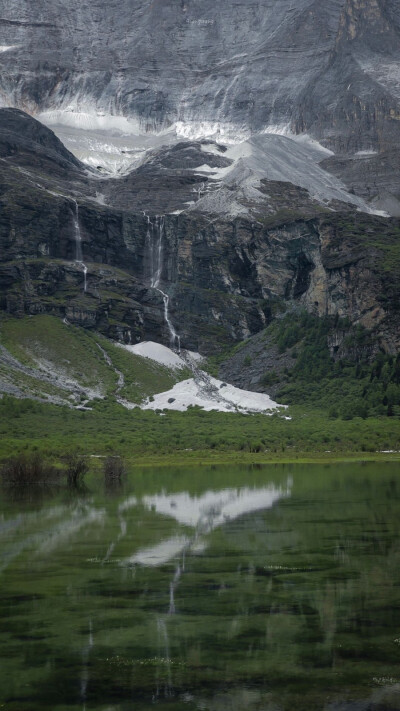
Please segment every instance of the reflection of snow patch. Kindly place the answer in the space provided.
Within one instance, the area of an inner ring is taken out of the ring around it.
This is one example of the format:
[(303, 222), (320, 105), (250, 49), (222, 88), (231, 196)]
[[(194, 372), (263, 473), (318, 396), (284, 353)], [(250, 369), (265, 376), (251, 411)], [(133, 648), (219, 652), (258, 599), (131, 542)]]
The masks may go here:
[(137, 563), (146, 566), (157, 566), (166, 563), (180, 554), (188, 543), (189, 539), (185, 536), (176, 536), (161, 543), (151, 548), (143, 549), (124, 562), (127, 564), (132, 564)]
[(164, 564), (186, 552), (200, 554), (207, 548), (207, 542), (203, 537), (218, 527), (236, 519), (241, 516), (252, 512), (271, 508), (279, 500), (290, 495), (292, 481), (288, 480), (286, 487), (276, 487), (272, 485), (259, 489), (228, 489), (220, 491), (209, 491), (198, 497), (192, 497), (187, 491), (169, 495), (165, 494), (144, 497), (142, 502), (149, 510), (161, 515), (174, 518), (178, 523), (195, 529), (195, 534), (190, 538), (186, 536), (176, 536), (163, 541), (154, 547), (142, 549), (132, 556), (124, 561), (125, 566), (137, 563), (146, 566), (155, 566)]
[(379, 153), (375, 150), (371, 149), (367, 150), (361, 150), (355, 153), (355, 156), (360, 157), (364, 157), (376, 155)]
[(4, 45), (0, 45), (0, 53), (4, 53), (5, 52), (14, 50), (19, 48), (22, 45), (10, 45), (8, 46)]
[(137, 498), (135, 496), (131, 496), (133, 497), (130, 497), (119, 505), (118, 509), (119, 513), (121, 513), (127, 510), (136, 506), (137, 506), (138, 502)]
[(218, 527), (245, 514), (259, 510), (271, 508), (275, 502), (290, 494), (291, 482), (290, 480), (285, 488), (272, 485), (257, 489), (246, 488), (240, 489), (227, 489), (220, 491), (208, 491), (200, 496), (192, 496), (187, 492), (182, 492), (175, 494), (164, 494), (143, 497), (143, 502), (148, 509), (155, 511), (159, 514), (173, 518), (180, 524), (196, 528), (204, 528), (208, 531)]
[(56, 528), (42, 535), (42, 542), (37, 552), (44, 552), (49, 553), (66, 542), (69, 538), (77, 533), (83, 528), (90, 525), (102, 523), (105, 516), (104, 510), (88, 509), (84, 511), (77, 509), (69, 520), (63, 522)]

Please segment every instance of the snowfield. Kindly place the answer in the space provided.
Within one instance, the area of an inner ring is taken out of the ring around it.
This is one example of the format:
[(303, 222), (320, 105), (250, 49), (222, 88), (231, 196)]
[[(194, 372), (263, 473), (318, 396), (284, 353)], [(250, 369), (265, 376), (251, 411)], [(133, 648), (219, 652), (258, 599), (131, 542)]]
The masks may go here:
[[(283, 407), (272, 400), (268, 395), (240, 389), (217, 379), (200, 369), (200, 365), (203, 358), (200, 354), (184, 350), (179, 354), (165, 346), (154, 342), (144, 342), (133, 345), (118, 344), (123, 348), (134, 355), (150, 359), (177, 372), (181, 369), (186, 368), (192, 371), (193, 377), (177, 383), (170, 390), (155, 395), (145, 400), (140, 407), (144, 410), (168, 410), (185, 411), (190, 407), (197, 406), (206, 411), (216, 410), (221, 412), (264, 413), (269, 415)], [(136, 406), (124, 400), (120, 400), (121, 404), (130, 409)]]
[(176, 353), (167, 347), (161, 344), (149, 341), (147, 342), (143, 342), (133, 345), (117, 344), (121, 347), (135, 355), (147, 358), (167, 367), (174, 369), (181, 369), (187, 366), (182, 358)]
[(253, 412), (263, 412), (270, 415), (281, 406), (276, 403), (267, 395), (243, 390), (227, 384), (208, 375), (205, 383), (194, 378), (178, 383), (169, 391), (156, 395), (146, 401), (141, 407), (146, 410), (170, 409), (180, 411), (185, 411), (192, 406), (198, 406), (207, 411), (216, 410), (222, 412), (232, 412), (239, 411), (248, 413)]

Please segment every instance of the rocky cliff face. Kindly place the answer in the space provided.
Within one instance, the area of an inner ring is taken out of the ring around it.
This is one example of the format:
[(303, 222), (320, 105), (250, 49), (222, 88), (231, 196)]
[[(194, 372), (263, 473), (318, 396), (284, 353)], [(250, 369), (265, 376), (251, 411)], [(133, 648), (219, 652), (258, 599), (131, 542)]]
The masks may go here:
[[(151, 133), (173, 125), (181, 136), (188, 138), (210, 136), (237, 140), (264, 131), (310, 133), (339, 156), (339, 160), (327, 166), (361, 197), (366, 195), (391, 214), (400, 215), (400, 180), (393, 175), (391, 153), (400, 143), (400, 13), (398, 0), (240, 0), (234, 4), (204, 0), (156, 0), (146, 3), (136, 0), (91, 0), (83, 4), (78, 0), (69, 0), (67, 5), (59, 0), (13, 0), (3, 7), (0, 19), (2, 42), (0, 49), (0, 105), (18, 107), (53, 124), (69, 125), (72, 131), (80, 128), (119, 131), (121, 135)], [(390, 156), (375, 166), (375, 181), (354, 156), (367, 150)], [(71, 147), (77, 144), (76, 134), (71, 137)]]
[(83, 4), (77, 0), (70, 0), (67, 6), (60, 0), (37, 0), (34, 5), (26, 0), (12, 0), (2, 10), (1, 93), (3, 105), (14, 105), (34, 113), (45, 111), (63, 111), (128, 117), (136, 120), (146, 129), (160, 128), (175, 122), (225, 124), (237, 131), (257, 131), (271, 125), (291, 123), (298, 130), (309, 130), (344, 151), (386, 146), (399, 138), (399, 63), (400, 10), (396, 0), (243, 0), (233, 4), (207, 0), (157, 0), (147, 3), (136, 0), (92, 0)]
[[(261, 180), (257, 199), (229, 185), (208, 185), (207, 177), (196, 173), (202, 145), (190, 144), (160, 154), (125, 180), (111, 180), (89, 172), (70, 155), (51, 132), (23, 113), (11, 109), (0, 111), (4, 126), (0, 133), (2, 176), (0, 186), (0, 307), (10, 315), (52, 313), (81, 326), (98, 330), (118, 340), (135, 342), (144, 338), (170, 343), (165, 297), (169, 296), (168, 316), (185, 347), (208, 353), (257, 333), (283, 309), (305, 308), (320, 315), (336, 314), (373, 330), (384, 349), (392, 351), (399, 347), (398, 251), (399, 221), (358, 212), (354, 205), (332, 201), (328, 206), (312, 198), (306, 190), (286, 182)], [(211, 198), (222, 190), (235, 196), (242, 211), (235, 216), (218, 214), (204, 208), (201, 190)], [(215, 169), (224, 169), (229, 161), (214, 144)], [(194, 189), (201, 194), (184, 209)]]

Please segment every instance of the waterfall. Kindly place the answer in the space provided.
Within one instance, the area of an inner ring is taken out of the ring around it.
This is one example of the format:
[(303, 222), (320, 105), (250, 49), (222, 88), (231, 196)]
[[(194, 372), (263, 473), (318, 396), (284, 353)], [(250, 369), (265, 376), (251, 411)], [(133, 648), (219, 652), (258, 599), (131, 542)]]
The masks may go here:
[(87, 290), (87, 268), (83, 261), (82, 243), (79, 220), (79, 210), (77, 201), (73, 199), (74, 209), (74, 217), (73, 221), (74, 225), (75, 245), (75, 262), (80, 265), (83, 271), (84, 279), (84, 294)]
[[(170, 335), (170, 343), (172, 348), (177, 347), (178, 352), (180, 352), (180, 337), (176, 331), (169, 317), (169, 303), (170, 299), (169, 295), (160, 288), (163, 264), (163, 243), (165, 232), (165, 216), (157, 216), (155, 224), (150, 221), (150, 217), (145, 213), (144, 214), (147, 219), (146, 248), (150, 258), (150, 286), (161, 294), (164, 306), (164, 319)], [(155, 230), (156, 234), (156, 239), (151, 239)]]
[(159, 290), (159, 286), (162, 272), (163, 241), (165, 222), (165, 216), (156, 217), (156, 233), (157, 231), (156, 240), (152, 246), (152, 269), (151, 284), (152, 288)]
[(205, 184), (206, 183), (202, 182), (199, 187), (198, 189), (194, 188), (193, 191), (196, 192), (198, 197), (197, 200), (198, 202), (201, 198), (202, 194), (202, 192), (205, 192)]

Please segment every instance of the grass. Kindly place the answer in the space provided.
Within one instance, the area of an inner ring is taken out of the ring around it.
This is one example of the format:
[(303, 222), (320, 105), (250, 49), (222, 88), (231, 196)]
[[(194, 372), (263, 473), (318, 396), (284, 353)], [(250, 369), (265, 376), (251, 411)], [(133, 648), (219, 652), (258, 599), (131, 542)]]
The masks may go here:
[[(188, 370), (173, 371), (148, 359), (141, 358), (126, 351), (99, 334), (70, 325), (66, 325), (59, 319), (46, 315), (16, 319), (6, 318), (1, 321), (0, 341), (15, 358), (24, 365), (33, 368), (40, 366), (45, 370), (52, 369), (56, 374), (76, 382), (81, 387), (99, 389), (104, 396), (112, 397), (116, 392), (118, 380), (117, 370), (124, 375), (124, 386), (117, 394), (135, 403), (140, 403), (144, 397), (170, 389), (175, 383), (188, 377)], [(54, 385), (37, 380), (29, 375), (0, 366), (0, 372), (7, 381), (11, 380), (20, 386), (28, 396), (58, 395), (66, 397), (66, 393), (54, 381)], [(111, 363), (107, 362), (99, 346), (106, 351)]]
[[(106, 397), (91, 401), (92, 410), (84, 411), (5, 396), (0, 401), (0, 459), (20, 453), (40, 453), (47, 457), (62, 458), (71, 451), (102, 455), (119, 454), (131, 463), (152, 462), (286, 461), (350, 457), (375, 458), (383, 450), (400, 450), (400, 432), (397, 400), (400, 396), (400, 362), (379, 356), (373, 363), (346, 364), (341, 368), (331, 360), (325, 343), (330, 324), (305, 314), (291, 314), (270, 327), (271, 334), (281, 350), (297, 347), (298, 356), (292, 373), (286, 373), (280, 394), (289, 405), (290, 420), (285, 420), (280, 413), (273, 416), (207, 412), (192, 407), (185, 413), (170, 411), (163, 413), (136, 409), (128, 411), (115, 401), (118, 379), (117, 370), (124, 374), (125, 383), (118, 394), (134, 402), (139, 402), (146, 396), (169, 389), (178, 380), (188, 377), (186, 370), (175, 373), (149, 360), (135, 356), (95, 333), (63, 324), (60, 320), (47, 316), (3, 320), (1, 327), (1, 342), (21, 361), (32, 365), (40, 358), (85, 385), (101, 384)], [(31, 382), (21, 373), (21, 380), (28, 398), (41, 383)], [(356, 345), (364, 344), (365, 334), (355, 333)], [(217, 357), (211, 364), (211, 370), (219, 365)], [(106, 351), (110, 364), (98, 346)]]
[(42, 360), (51, 364), (60, 372), (64, 372), (67, 376), (78, 381), (83, 385), (97, 385), (100, 381), (107, 392), (113, 385), (115, 380), (115, 374), (108, 368), (100, 351), (91, 335), (82, 329), (71, 326), (66, 326), (62, 321), (51, 316), (43, 315), (30, 318), (8, 319), (3, 322), (1, 328), (1, 342), (19, 361), (34, 368)]
[(106, 352), (111, 359), (114, 366), (124, 374), (125, 383), (119, 394), (123, 397), (135, 403), (139, 403), (146, 397), (171, 389), (179, 380), (183, 380), (190, 376), (189, 371), (185, 369), (175, 372), (153, 361), (135, 355), (112, 343), (105, 338), (97, 334), (93, 336)]
[(175, 461), (181, 458), (187, 460), (271, 460), (296, 459), (305, 455), (338, 457), (345, 453), (375, 456), (377, 450), (400, 450), (400, 430), (397, 418), (355, 418), (349, 421), (339, 419), (333, 420), (323, 411), (294, 407), (290, 409), (293, 420), (287, 421), (278, 416), (250, 415), (214, 412), (206, 413), (194, 407), (185, 413), (169, 411), (162, 415), (151, 411), (128, 410), (110, 401), (99, 402), (92, 411), (82, 412), (61, 407), (5, 397), (0, 402), (0, 458), (20, 452), (40, 452), (47, 456), (65, 456), (71, 449), (90, 454), (106, 455), (116, 452), (130, 461), (156, 460)]

